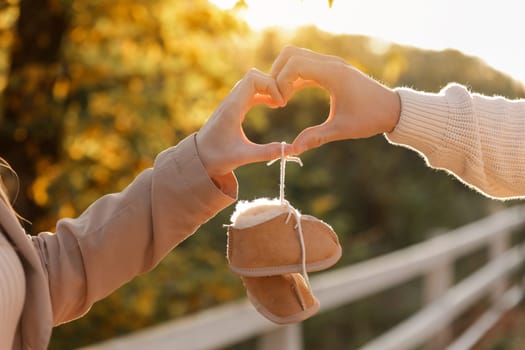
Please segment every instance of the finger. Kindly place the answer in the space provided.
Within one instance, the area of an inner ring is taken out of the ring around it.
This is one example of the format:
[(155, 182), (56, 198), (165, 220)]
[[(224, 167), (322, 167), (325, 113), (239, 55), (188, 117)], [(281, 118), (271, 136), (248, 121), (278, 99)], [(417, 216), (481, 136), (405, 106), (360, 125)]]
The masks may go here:
[(249, 107), (251, 101), (257, 94), (270, 96), (277, 104), (284, 105), (284, 100), (277, 86), (277, 84), (273, 78), (261, 72), (254, 68), (253, 67), (235, 87), (233, 93), (235, 99), (245, 107)]
[(288, 46), (283, 49), (273, 63), (271, 68), (270, 71), (270, 75), (275, 78), (279, 74), (282, 69), (283, 66), (287, 63), (290, 58), (297, 55), (301, 55), (303, 54), (299, 48), (292, 46)]
[(319, 83), (313, 80), (307, 80), (300, 78), (299, 79), (293, 82), (293, 90), (294, 92), (302, 89), (308, 87), (319, 87)]
[(297, 136), (292, 145), (294, 154), (300, 154), (306, 151), (320, 146), (331, 141), (333, 142), (330, 127), (328, 123), (326, 123), (310, 127), (304, 130)]
[(252, 99), (250, 102), (250, 106), (256, 105), (263, 104), (271, 108), (274, 108), (281, 107), (281, 102), (279, 101), (275, 101), (271, 96), (267, 95), (256, 94)]
[(304, 48), (300, 48), (292, 46), (286, 46), (281, 52), (272, 65), (270, 72), (270, 75), (275, 78), (279, 74), (282, 69), (292, 57), (307, 57), (314, 59), (322, 57), (323, 55)]
[[(252, 98), (250, 102), (250, 106), (261, 104), (267, 105), (267, 106), (272, 108), (283, 107), (283, 101), (280, 99), (276, 100), (270, 95), (265, 95), (257, 93)], [(293, 92), (297, 91), (307, 87), (318, 87), (319, 85), (316, 81), (311, 80), (297, 79), (293, 84)]]
[(317, 60), (309, 58), (296, 56), (289, 59), (276, 78), (277, 85), (283, 97), (286, 101), (290, 98), (294, 91), (294, 85), (295, 88), (303, 86), (306, 84), (315, 85), (320, 85), (326, 88), (330, 87), (326, 78), (333, 74), (332, 69), (333, 69), (332, 65), (327, 65)]
[(323, 54), (313, 51), (308, 49), (291, 46), (286, 46), (281, 52), (272, 65), (270, 72), (270, 75), (275, 78), (277, 77), (290, 58), (295, 57), (303, 57), (312, 59), (317, 60), (321, 60), (327, 63), (332, 62), (346, 62), (339, 57)]
[(258, 144), (252, 143), (250, 147), (248, 147), (244, 158), (245, 164), (254, 162), (258, 162), (269, 161), (274, 159), (279, 158), (283, 155), (284, 150), (284, 157), (293, 154), (293, 149), (292, 145), (288, 144), (284, 144), (284, 149), (283, 148), (283, 144), (278, 142), (273, 142), (266, 144)]

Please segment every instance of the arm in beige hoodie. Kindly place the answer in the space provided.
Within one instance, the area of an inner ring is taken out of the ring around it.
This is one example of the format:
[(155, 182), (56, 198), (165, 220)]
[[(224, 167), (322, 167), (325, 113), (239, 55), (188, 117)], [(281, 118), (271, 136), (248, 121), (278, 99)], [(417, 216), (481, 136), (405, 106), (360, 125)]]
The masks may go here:
[(136, 276), (153, 268), (168, 252), (194, 232), (200, 226), (237, 198), (237, 183), (232, 171), (242, 165), (259, 161), (267, 161), (281, 154), (281, 145), (277, 142), (263, 145), (254, 143), (247, 139), (242, 129), (242, 123), (246, 114), (253, 105), (261, 103), (275, 108), (283, 102), (274, 79), (252, 68), (233, 88), (198, 133), (189, 137), (158, 155), (152, 168), (144, 171), (122, 192), (104, 196), (91, 205), (81, 216), (75, 219), (63, 219), (58, 222), (56, 234), (42, 233), (33, 239), (49, 284), (53, 324), (59, 324), (81, 316), (96, 302)]
[(55, 325), (80, 317), (96, 302), (137, 275), (152, 269), (172, 249), (190, 235), (201, 225), (235, 200), (237, 185), (234, 175), (230, 173), (226, 184), (233, 193), (233, 197), (222, 192), (210, 179), (197, 153), (194, 134), (177, 145), (159, 154), (152, 168), (144, 171), (122, 192), (104, 196), (91, 205), (82, 215), (75, 219), (63, 219), (58, 222), (56, 234), (42, 233), (33, 239), (47, 273), (53, 312), (53, 321)]

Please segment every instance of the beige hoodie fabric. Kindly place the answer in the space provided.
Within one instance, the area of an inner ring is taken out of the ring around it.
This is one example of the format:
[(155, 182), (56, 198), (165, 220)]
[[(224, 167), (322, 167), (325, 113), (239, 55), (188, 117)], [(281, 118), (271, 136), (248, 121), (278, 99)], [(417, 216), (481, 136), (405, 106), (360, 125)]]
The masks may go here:
[(76, 219), (62, 219), (57, 224), (56, 234), (41, 233), (37, 236), (27, 236), (16, 218), (4, 204), (0, 202), (0, 222), (4, 231), (17, 250), (23, 266), (26, 280), (26, 297), (21, 317), (15, 336), (14, 349), (47, 349), (53, 326), (75, 319), (85, 314), (94, 302), (103, 298), (139, 274), (149, 271), (174, 247), (193, 233), (204, 223), (221, 210), (235, 201), (237, 194), (237, 182), (232, 172), (222, 190), (216, 187), (209, 177), (197, 153), (194, 134), (174, 146), (158, 155), (152, 168), (144, 171), (122, 192), (101, 197)]
[(390, 133), (386, 134), (387, 139), (392, 143), (404, 146), (419, 152), (431, 167), (447, 170), (463, 182), (488, 196), (501, 199), (520, 198), (525, 197), (525, 100), (509, 100), (502, 97), (489, 97), (469, 92), (465, 87), (457, 84), (450, 84), (436, 94), (425, 93), (406, 88), (396, 89), (401, 99), (401, 115), (397, 127)]

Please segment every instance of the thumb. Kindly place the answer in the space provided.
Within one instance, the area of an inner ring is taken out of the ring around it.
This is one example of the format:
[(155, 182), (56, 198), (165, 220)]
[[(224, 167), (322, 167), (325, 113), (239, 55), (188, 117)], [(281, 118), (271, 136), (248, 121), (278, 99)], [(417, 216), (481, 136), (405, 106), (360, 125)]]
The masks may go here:
[(311, 149), (318, 147), (322, 145), (331, 141), (331, 136), (329, 127), (327, 123), (322, 124), (307, 128), (302, 131), (296, 138), (293, 143), (293, 154), (300, 154)]
[(265, 144), (253, 144), (251, 148), (249, 156), (246, 160), (246, 163), (256, 162), (269, 161), (279, 158), (284, 154), (285, 157), (293, 153), (292, 145), (284, 143), (276, 142)]

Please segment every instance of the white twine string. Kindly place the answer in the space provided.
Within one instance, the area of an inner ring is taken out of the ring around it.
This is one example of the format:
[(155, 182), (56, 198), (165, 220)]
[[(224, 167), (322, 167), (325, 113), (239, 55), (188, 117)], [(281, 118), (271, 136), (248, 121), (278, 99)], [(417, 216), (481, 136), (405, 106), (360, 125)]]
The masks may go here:
[(303, 166), (302, 160), (298, 157), (287, 155), (289, 156), (285, 156), (284, 151), (286, 143), (281, 141), (281, 157), (270, 161), (266, 164), (269, 166), (276, 162), (278, 160), (280, 160), (280, 201), (282, 205), (290, 204), (284, 199), (285, 177), (285, 167), (287, 161), (292, 161), (297, 163), (301, 166)]
[(285, 155), (284, 151), (286, 143), (281, 141), (281, 157), (273, 160), (267, 163), (268, 167), (280, 159), (280, 201), (281, 205), (286, 206), (288, 210), (288, 215), (285, 221), (287, 223), (292, 215), (294, 215), (297, 224), (293, 228), (297, 230), (299, 238), (301, 250), (302, 274), (309, 289), (311, 290), (311, 286), (309, 280), (306, 267), (306, 251), (301, 223), (301, 215), (285, 198), (284, 190), (285, 186), (285, 172), (286, 162), (289, 161), (295, 162), (302, 166), (304, 165), (299, 157), (291, 156), (290, 155), (286, 156)]

